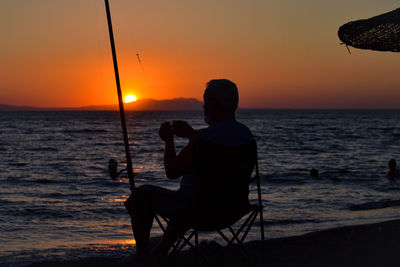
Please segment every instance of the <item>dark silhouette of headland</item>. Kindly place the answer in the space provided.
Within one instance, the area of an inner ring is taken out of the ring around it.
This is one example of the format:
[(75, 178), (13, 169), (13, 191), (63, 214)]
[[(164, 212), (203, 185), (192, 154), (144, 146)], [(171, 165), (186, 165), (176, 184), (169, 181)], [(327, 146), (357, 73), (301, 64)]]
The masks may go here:
[[(140, 99), (134, 102), (124, 104), (125, 110), (130, 111), (153, 111), (194, 110), (201, 110), (203, 104), (198, 100), (194, 98), (176, 98), (165, 100), (158, 100), (147, 98), (145, 99)], [(4, 104), (0, 104), (0, 111), (118, 111), (118, 105), (97, 105), (77, 107), (45, 107), (23, 106), (8, 105)]]

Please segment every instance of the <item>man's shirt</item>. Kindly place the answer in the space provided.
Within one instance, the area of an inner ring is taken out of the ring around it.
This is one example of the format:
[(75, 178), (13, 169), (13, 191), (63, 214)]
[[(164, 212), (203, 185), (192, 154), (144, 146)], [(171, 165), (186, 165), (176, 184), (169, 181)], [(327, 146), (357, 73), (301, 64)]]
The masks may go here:
[[(249, 142), (254, 139), (253, 135), (249, 128), (243, 124), (234, 120), (225, 120), (213, 124), (206, 128), (197, 131), (197, 137), (206, 142), (224, 146), (229, 147), (239, 147)], [(195, 181), (196, 177), (195, 171), (193, 168), (189, 168), (184, 174), (181, 181), (181, 190), (183, 190), (184, 194), (189, 197), (193, 195), (196, 189)], [(193, 145), (191, 141), (186, 149), (193, 150)]]

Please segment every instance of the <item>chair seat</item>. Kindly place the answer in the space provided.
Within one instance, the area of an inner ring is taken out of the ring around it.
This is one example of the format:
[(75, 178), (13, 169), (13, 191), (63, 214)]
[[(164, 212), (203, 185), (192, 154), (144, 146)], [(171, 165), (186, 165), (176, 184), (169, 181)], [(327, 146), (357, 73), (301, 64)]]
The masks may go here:
[[(212, 231), (216, 231), (227, 228), (237, 222), (247, 214), (253, 211), (259, 211), (260, 209), (259, 205), (253, 204), (248, 203), (246, 206), (234, 212), (230, 212), (224, 213), (219, 209), (214, 212), (212, 210), (208, 210), (207, 215), (208, 216), (204, 216), (204, 221), (202, 216), (198, 218), (194, 224), (189, 227), (201, 231), (205, 231), (203, 232)], [(214, 218), (211, 220), (208, 218)]]

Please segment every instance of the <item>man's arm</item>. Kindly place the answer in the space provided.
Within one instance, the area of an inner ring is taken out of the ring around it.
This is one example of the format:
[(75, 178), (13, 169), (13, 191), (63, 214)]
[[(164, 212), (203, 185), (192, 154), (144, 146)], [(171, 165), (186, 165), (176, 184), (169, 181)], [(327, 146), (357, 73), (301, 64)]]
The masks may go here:
[(196, 134), (196, 132), (187, 122), (180, 120), (174, 120), (172, 123), (172, 127), (175, 135), (179, 137), (182, 137), (190, 139)]
[(176, 152), (174, 142), (174, 132), (170, 123), (166, 122), (161, 125), (159, 133), (161, 138), (165, 143), (164, 158), (164, 164), (166, 175), (169, 179), (175, 179), (183, 175), (185, 171), (189, 168), (192, 161), (193, 155), (193, 140), (197, 138), (192, 138), (188, 145), (176, 156)]

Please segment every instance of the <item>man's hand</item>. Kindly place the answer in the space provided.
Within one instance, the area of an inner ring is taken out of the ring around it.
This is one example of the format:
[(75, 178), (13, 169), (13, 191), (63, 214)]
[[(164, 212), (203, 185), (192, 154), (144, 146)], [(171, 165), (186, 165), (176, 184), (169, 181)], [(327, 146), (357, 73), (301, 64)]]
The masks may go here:
[(180, 120), (174, 120), (172, 124), (173, 131), (176, 136), (181, 137), (189, 138), (190, 139), (196, 132), (187, 122)]
[(173, 142), (174, 136), (174, 132), (172, 127), (170, 123), (171, 122), (165, 122), (161, 124), (159, 131), (159, 135), (160, 137), (163, 141), (168, 143)]

